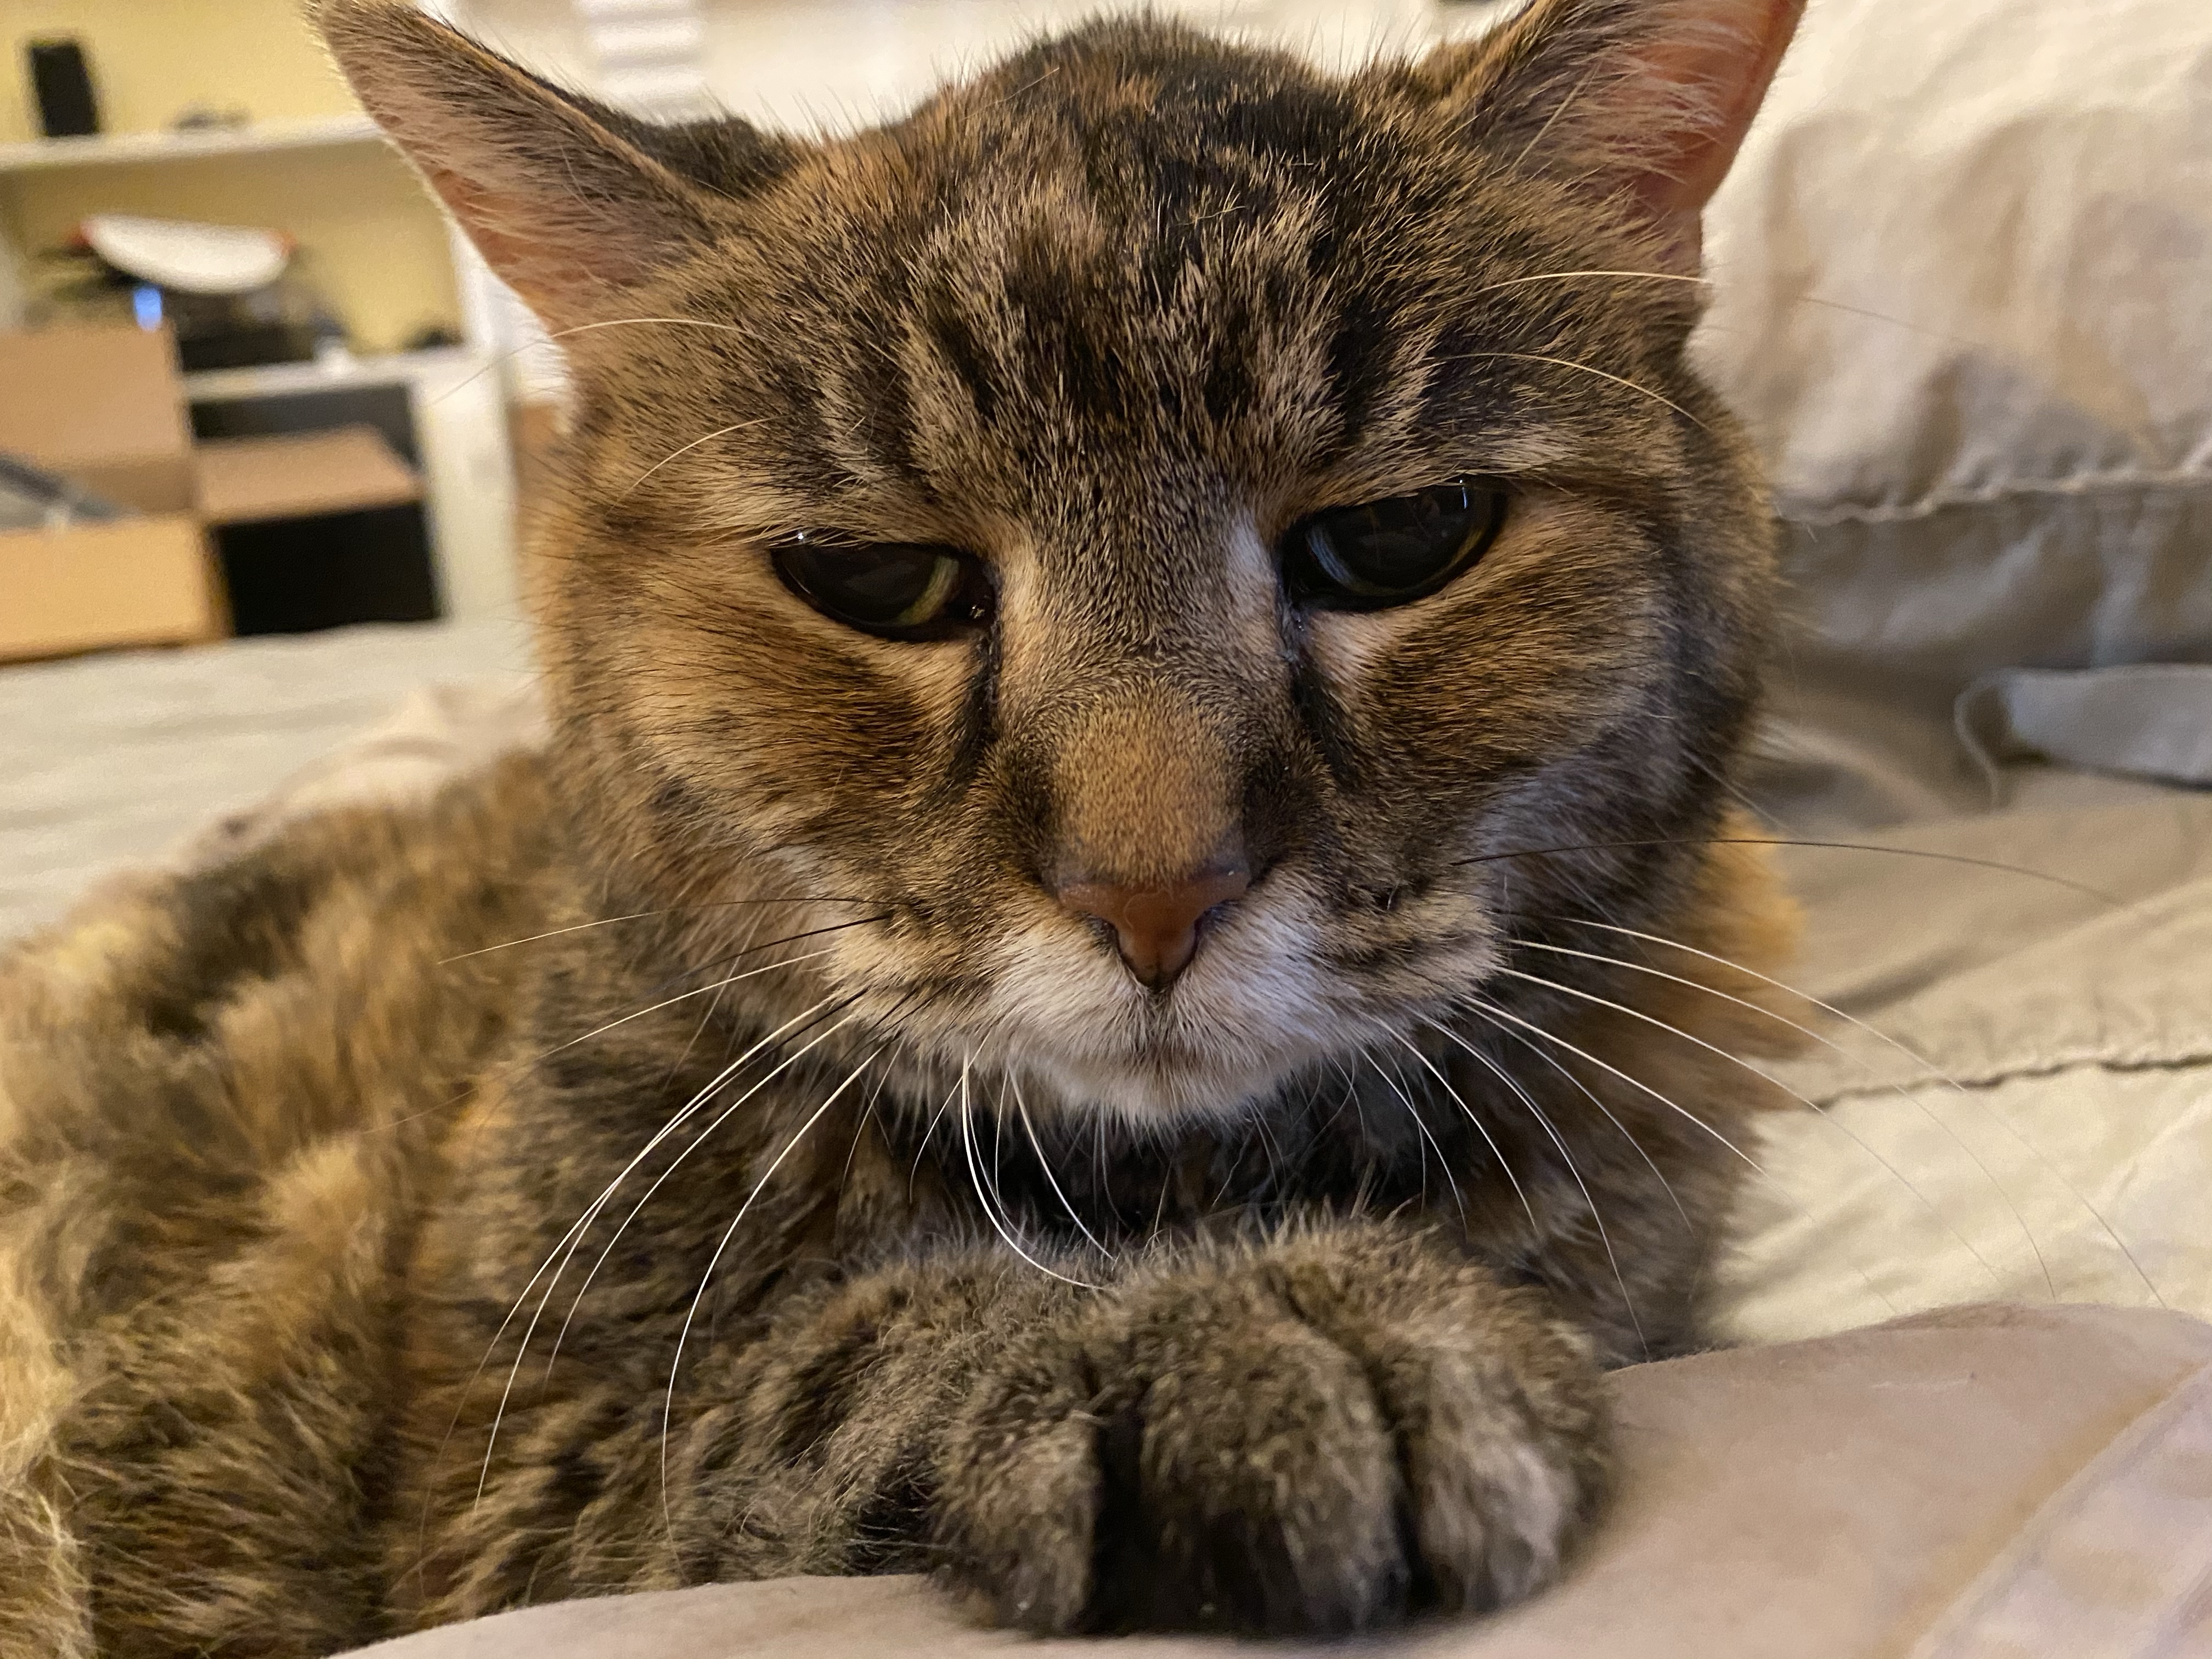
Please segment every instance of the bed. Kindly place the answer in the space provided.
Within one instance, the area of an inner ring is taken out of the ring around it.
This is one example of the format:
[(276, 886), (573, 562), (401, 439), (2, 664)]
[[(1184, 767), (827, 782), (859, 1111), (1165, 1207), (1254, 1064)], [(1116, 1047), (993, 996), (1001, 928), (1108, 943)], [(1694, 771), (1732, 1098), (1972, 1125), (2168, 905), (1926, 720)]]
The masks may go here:
[[(2051, 0), (1827, 0), (1814, 15), (1708, 226), (1716, 301), (1698, 345), (1768, 455), (1785, 524), (1795, 617), (1749, 793), (1777, 838), (1844, 844), (1778, 849), (1808, 920), (1796, 985), (1820, 1041), (1775, 1073), (1803, 1104), (1770, 1124), (1736, 1249), (1711, 1287), (1718, 1352), (1617, 1374), (1623, 1494), (1599, 1540), (1559, 1590), (1494, 1620), (1408, 1631), (1371, 1650), (1486, 1659), (1553, 1656), (2179, 1656), (2212, 1653), (2212, 23), (2198, 0), (2123, 0), (2092, 13)], [(40, 666), (0, 673), (0, 935), (42, 923), (112, 866), (198, 858), (328, 799), (418, 790), (537, 732), (526, 643), (513, 626), (393, 628)], [(806, 1657), (897, 1645), (918, 1659), (996, 1650), (1015, 1638), (964, 1628), (915, 1580), (732, 1586), (526, 1612), (391, 1644), (389, 1659)], [(1118, 1644), (1131, 1658), (1242, 1650), (1162, 1638)]]

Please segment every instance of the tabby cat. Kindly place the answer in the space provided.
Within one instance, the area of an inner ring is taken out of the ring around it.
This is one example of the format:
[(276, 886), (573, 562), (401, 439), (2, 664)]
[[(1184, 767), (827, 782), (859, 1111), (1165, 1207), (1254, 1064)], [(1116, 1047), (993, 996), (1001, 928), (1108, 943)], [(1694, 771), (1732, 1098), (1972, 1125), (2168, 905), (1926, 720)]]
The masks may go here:
[(9, 1656), (307, 1655), (529, 1601), (729, 1578), (930, 1570), (983, 1618), (1048, 1632), (1159, 1626), (1322, 1632), (1512, 1601), (1552, 1580), (1602, 1508), (1607, 1462), (1602, 1369), (1684, 1348), (1763, 1091), (1736, 1055), (1772, 1032), (1758, 979), (1787, 945), (1790, 917), (1729, 805), (1770, 628), (1771, 525), (1744, 440), (1684, 358), (1699, 305), (1698, 225), (1795, 25), (1790, 0), (1539, 0), (1489, 37), (1339, 76), (1151, 19), (1101, 21), (1030, 48), (873, 131), (811, 142), (726, 121), (658, 128), (554, 88), (405, 4), (326, 0), (317, 18), (361, 98), (568, 350), (576, 394), (563, 482), (537, 543), (550, 743), (411, 806), (329, 811), (202, 870), (106, 892), (0, 969), (0, 1641)]

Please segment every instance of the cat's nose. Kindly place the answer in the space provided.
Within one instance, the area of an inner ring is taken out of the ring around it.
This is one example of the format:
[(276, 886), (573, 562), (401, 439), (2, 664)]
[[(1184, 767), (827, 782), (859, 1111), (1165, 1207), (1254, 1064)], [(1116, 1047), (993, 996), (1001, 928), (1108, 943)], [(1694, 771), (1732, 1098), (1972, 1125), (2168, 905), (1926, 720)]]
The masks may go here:
[(1249, 872), (1242, 860), (1218, 864), (1164, 884), (1136, 885), (1094, 881), (1079, 875), (1057, 884), (1055, 896), (1067, 909), (1111, 925), (1122, 960), (1139, 981), (1155, 989), (1166, 988), (1195, 956), (1199, 923), (1208, 912), (1240, 898), (1252, 884)]

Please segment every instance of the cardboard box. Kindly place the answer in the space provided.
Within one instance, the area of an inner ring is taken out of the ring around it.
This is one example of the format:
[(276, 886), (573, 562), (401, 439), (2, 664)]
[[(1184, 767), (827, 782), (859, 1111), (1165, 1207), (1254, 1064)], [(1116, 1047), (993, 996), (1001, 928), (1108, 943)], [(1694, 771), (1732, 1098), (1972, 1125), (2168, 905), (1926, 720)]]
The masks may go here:
[(0, 532), (0, 661), (117, 647), (189, 643), (221, 638), (229, 631), (227, 602), (206, 532), (210, 527), (360, 511), (419, 501), (418, 478), (369, 427), (194, 444), (168, 334), (126, 327), (76, 327), (0, 334), (0, 449), (11, 450), (134, 511), (131, 517), (58, 529)]
[(143, 515), (52, 531), (26, 530), (0, 533), (0, 659), (53, 655), (110, 646), (173, 643), (217, 638), (228, 631), (216, 573), (195, 508), (196, 482), (190, 426), (168, 335), (129, 328), (74, 328), (0, 335), (0, 445)]
[(0, 659), (52, 656), (113, 647), (172, 644), (215, 639), (228, 631), (224, 607), (202, 528), (190, 515), (163, 514), (74, 526), (58, 533), (31, 531), (0, 532)]

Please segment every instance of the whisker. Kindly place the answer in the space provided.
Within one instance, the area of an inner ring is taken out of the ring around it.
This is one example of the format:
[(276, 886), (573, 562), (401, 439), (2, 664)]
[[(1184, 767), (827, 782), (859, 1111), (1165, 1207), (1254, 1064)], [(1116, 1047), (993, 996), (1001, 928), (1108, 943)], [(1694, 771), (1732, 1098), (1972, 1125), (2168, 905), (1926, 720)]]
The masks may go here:
[[(1616, 270), (1581, 270), (1535, 274), (1498, 281), (1471, 290), (1469, 298), (1514, 287), (1548, 282), (1583, 278), (1611, 278), (1668, 282), (1710, 288), (1717, 285), (1712, 278), (1662, 272)], [(1814, 295), (1788, 295), (1787, 303), (1809, 305), (1885, 323), (1927, 337), (1962, 344), (1973, 343), (1966, 337), (1928, 327), (1890, 314)]]
[(918, 1144), (915, 1158), (910, 1167), (908, 1200), (912, 1202), (914, 1184), (918, 1176), (919, 1165), (927, 1153), (931, 1140), (959, 1091), (957, 1081), (947, 1091), (936, 1111), (930, 1117)]
[(1654, 1098), (1703, 1129), (1764, 1179), (1773, 1180), (1761, 1164), (1711, 1124), (1655, 1089), (1566, 1040), (1481, 998), (1468, 998), (1467, 1005), (1492, 1019), (1522, 1029), (1560, 1048)]
[(723, 991), (732, 985), (787, 967), (834, 954), (834, 950), (825, 949), (739, 972), (708, 985), (681, 993), (607, 1022), (576, 1037), (569, 1038), (526, 1060), (508, 1063), (508, 1070), (527, 1069), (562, 1051), (593, 1039), (623, 1024), (692, 998)]
[(735, 325), (689, 317), (641, 317), (601, 320), (568, 327), (550, 332), (544, 337), (550, 341), (557, 341), (576, 334), (609, 328), (650, 325), (686, 326), (735, 333), (757, 343), (758, 337), (751, 331)]
[(791, 898), (751, 898), (706, 901), (695, 904), (667, 907), (596, 920), (481, 947), (438, 960), (434, 965), (440, 966), (532, 943), (626, 921), (671, 915), (684, 910), (747, 905), (778, 905), (868, 903), (874, 901), (832, 897), (807, 896)]
[(1562, 1136), (1531, 1095), (1500, 1063), (1443, 1023), (1423, 1016), (1425, 1023), (1460, 1045), (1466, 1052), (1492, 1072), (1532, 1113), (1561, 1156), (1584, 1198), (1645, 1358), (1650, 1358), (1650, 1347), (1598, 1206)]
[[(1520, 939), (1522, 946), (1623, 968), (1674, 982), (1732, 1004), (1771, 1019), (1835, 1052), (1851, 1059), (1842, 1047), (1814, 1029), (1775, 1011), (1702, 982), (1620, 957)], [(2044, 1276), (2050, 1301), (2058, 1300), (2053, 1277), (2039, 1246), (2018, 1206), (1992, 1170), (1957, 1132), (1943, 1122), (1924, 1103), (1916, 1103), (1903, 1085), (1892, 1085), (1893, 1091), (1909, 1103), (1917, 1105), (1923, 1116), (1941, 1128), (1967, 1157), (2005, 1203)]]
[(825, 926), (751, 946), (675, 975), (672, 979), (679, 980), (700, 973), (709, 972), (749, 956), (783, 945), (861, 927), (880, 924), (891, 919), (891, 913), (887, 911), (875, 915)]
[[(1453, 1194), (1463, 1233), (1469, 1226), (1463, 1196), (1443, 1152), (1408, 1093), (1371, 1054), (1362, 1049), (1359, 1055), (1398, 1097), (1405, 1106), (1425, 1146), (1434, 1152), (1448, 1186)], [(1425, 1194), (1425, 1176), (1424, 1173), (1424, 1198)]]
[(649, 467), (631, 482), (615, 499), (625, 499), (657, 471), (689, 452), (716, 439), (763, 424), (763, 421), (757, 419), (732, 423), (708, 433), (678, 447)]
[(1581, 925), (1626, 935), (1703, 957), (1774, 987), (1857, 1029), (1902, 1054), (1973, 1104), (2047, 1170), (2098, 1224), (2160, 1307), (2167, 1306), (2158, 1287), (2111, 1223), (2067, 1176), (2063, 1167), (2004, 1118), (1974, 1097), (1973, 1092), (1903, 1042), (1874, 1025), (1781, 981), (1682, 942), (1615, 925), (1584, 920)]
[(695, 988), (632, 1012), (534, 1054), (501, 1063), (488, 1069), (483, 1076), (441, 1104), (391, 1121), (382, 1127), (392, 1129), (456, 1105), (489, 1082), (499, 1081), (536, 1066), (556, 1054), (592, 1039), (628, 1023), (697, 996), (720, 993), (744, 980), (835, 953), (826, 951), (805, 954), (732, 975), (714, 983)]
[(757, 337), (737, 325), (699, 319), (649, 317), (609, 319), (572, 326), (547, 334), (541, 339), (526, 341), (497, 355), (476, 371), (439, 394), (432, 400), (434, 406), (460, 392), (486, 374), (494, 373), (525, 352), (574, 335), (608, 328), (640, 325), (666, 325), (694, 327), (736, 333), (757, 343)]
[(888, 1079), (884, 1074), (878, 1073), (857, 1121), (854, 1139), (840, 1176), (839, 1191), (842, 1195), (848, 1183), (853, 1165), (857, 1157), (858, 1149), (871, 1121), (875, 1121), (876, 1109)]
[[(626, 1232), (665, 1183), (696, 1148), (711, 1138), (720, 1127), (785, 1070), (849, 1022), (842, 1019), (778, 1065), (718, 1113), (694, 1140), (652, 1182), (620, 1223), (588, 1270), (558, 1330), (546, 1363), (546, 1376), (549, 1381), (568, 1330), (597, 1277)], [(872, 1023), (872, 1035), (896, 1017), (903, 1002)], [(862, 1071), (890, 1046), (889, 1037), (862, 1061)], [(544, 1300), (548, 1303), (562, 1273), (556, 1272), (554, 1284), (548, 1288)], [(526, 1352), (529, 1340), (526, 1333), (523, 1342)], [(720, 1085), (719, 1082), (709, 1085), (709, 1091)]]
[(1686, 1231), (1696, 1232), (1679, 1195), (1644, 1145), (1605, 1103), (1601, 1097), (1555, 1056), (1534, 1043), (1527, 1035), (1494, 1024), (1493, 1028), (1559, 1073), (1565, 1079), (1574, 1086), (1624, 1137), (1647, 1165), (1668, 1197)]
[[(701, 987), (622, 1016), (575, 1038), (572, 1038), (534, 1055), (499, 1065), (446, 1101), (385, 1127), (390, 1127), (448, 1109), (468, 1098), (487, 1082), (501, 1079), (542, 1063), (550, 1056), (617, 1027), (693, 996), (702, 995), (748, 978), (834, 954), (832, 950), (783, 959), (725, 979), (714, 985)], [(889, 919), (886, 915), (813, 930), (746, 948), (708, 963), (665, 978), (651, 989), (656, 991), (698, 973), (710, 972), (754, 954), (854, 927), (870, 925)]]
[[(1492, 1020), (1519, 1028), (1560, 1048), (1659, 1102), (1708, 1134), (1747, 1165), (1765, 1183), (1805, 1216), (1812, 1215), (1808, 1206), (1760, 1164), (1715, 1127), (1649, 1085), (1601, 1060), (1572, 1042), (1477, 996), (1465, 999), (1466, 1006)], [(1895, 1304), (1862, 1269), (1858, 1273), (1869, 1290), (1894, 1314), (1899, 1311)]]
[(1743, 1059), (1701, 1037), (1631, 1006), (1576, 988), (1516, 969), (1499, 968), (1497, 973), (1601, 1006), (1670, 1034), (1747, 1071), (1831, 1123), (1899, 1182), (1947, 1231), (1970, 1253), (1999, 1288), (2005, 1281), (1971, 1239), (1945, 1218), (1931, 1200), (1893, 1164), (1841, 1121), (1803, 1095), (1776, 1081)]
[(1042, 1148), (1021, 1091), (1018, 1079), (1010, 1075), (1008, 1079), (1019, 1116), (1035, 1154), (1049, 1185), (1074, 1225), (1092, 1247), (1110, 1262), (1114, 1255), (1090, 1229), (1061, 1188)]
[(1407, 1036), (1394, 1033), (1444, 1090), (1487, 1145), (1511, 1186), (1529, 1223), (1533, 1238), (1540, 1242), (1544, 1233), (1529, 1199), (1492, 1134), (1443, 1073)]
[(660, 1442), (661, 1499), (665, 1523), (672, 1539), (674, 1529), (669, 1498), (668, 1449), (681, 1361), (691, 1328), (723, 1254), (763, 1191), (787, 1158), (876, 1056), (872, 1054), (825, 1097), (776, 1155), (748, 1195), (719, 1240), (680, 1328), (664, 1402)]
[(1667, 408), (1700, 429), (1710, 429), (1705, 422), (1662, 394), (1632, 380), (1577, 361), (1538, 354), (1503, 351), (1486, 351), (1462, 354), (1443, 361), (1461, 362), (1498, 359), (1532, 362), (1573, 369), (1588, 374), (1636, 392)]
[[(711, 1091), (781, 1036), (836, 1000), (828, 997), (760, 1041), (718, 1074), (647, 1141), (570, 1227), (524, 1287), (495, 1332), (462, 1395), (464, 1402), (505, 1334), (542, 1278), (559, 1262), (562, 1271), (585, 1232), (625, 1178), (693, 1113)], [(532, 1333), (542, 1316), (560, 1276), (557, 1269), (531, 1319), (510, 1370), (489, 1435), (474, 1504), (481, 1501), (490, 1469), (498, 1431)], [(454, 1418), (447, 1431), (447, 1441), (458, 1425), (462, 1407), (457, 1406)]]
[(1450, 861), (1453, 866), (1586, 851), (1649, 848), (1677, 846), (1728, 845), (1799, 848), (1862, 852), (1921, 859), (1992, 870), (2048, 883), (2092, 897), (2111, 907), (2122, 908), (2126, 902), (2113, 895), (2065, 877), (1996, 860), (1923, 849), (1899, 848), (1840, 841), (1753, 836), (1705, 836), (1601, 841), (1516, 849), (1473, 855)]
[(1034, 1268), (1048, 1277), (1077, 1288), (1096, 1291), (1103, 1286), (1060, 1273), (1036, 1258), (1024, 1249), (1008, 1224), (1001, 1220), (987, 1194), (974, 1139), (969, 1081), (972, 1055), (963, 1060), (958, 1085), (961, 1130), (971, 1179), (979, 1201), (991, 1224), (1012, 1250)]

